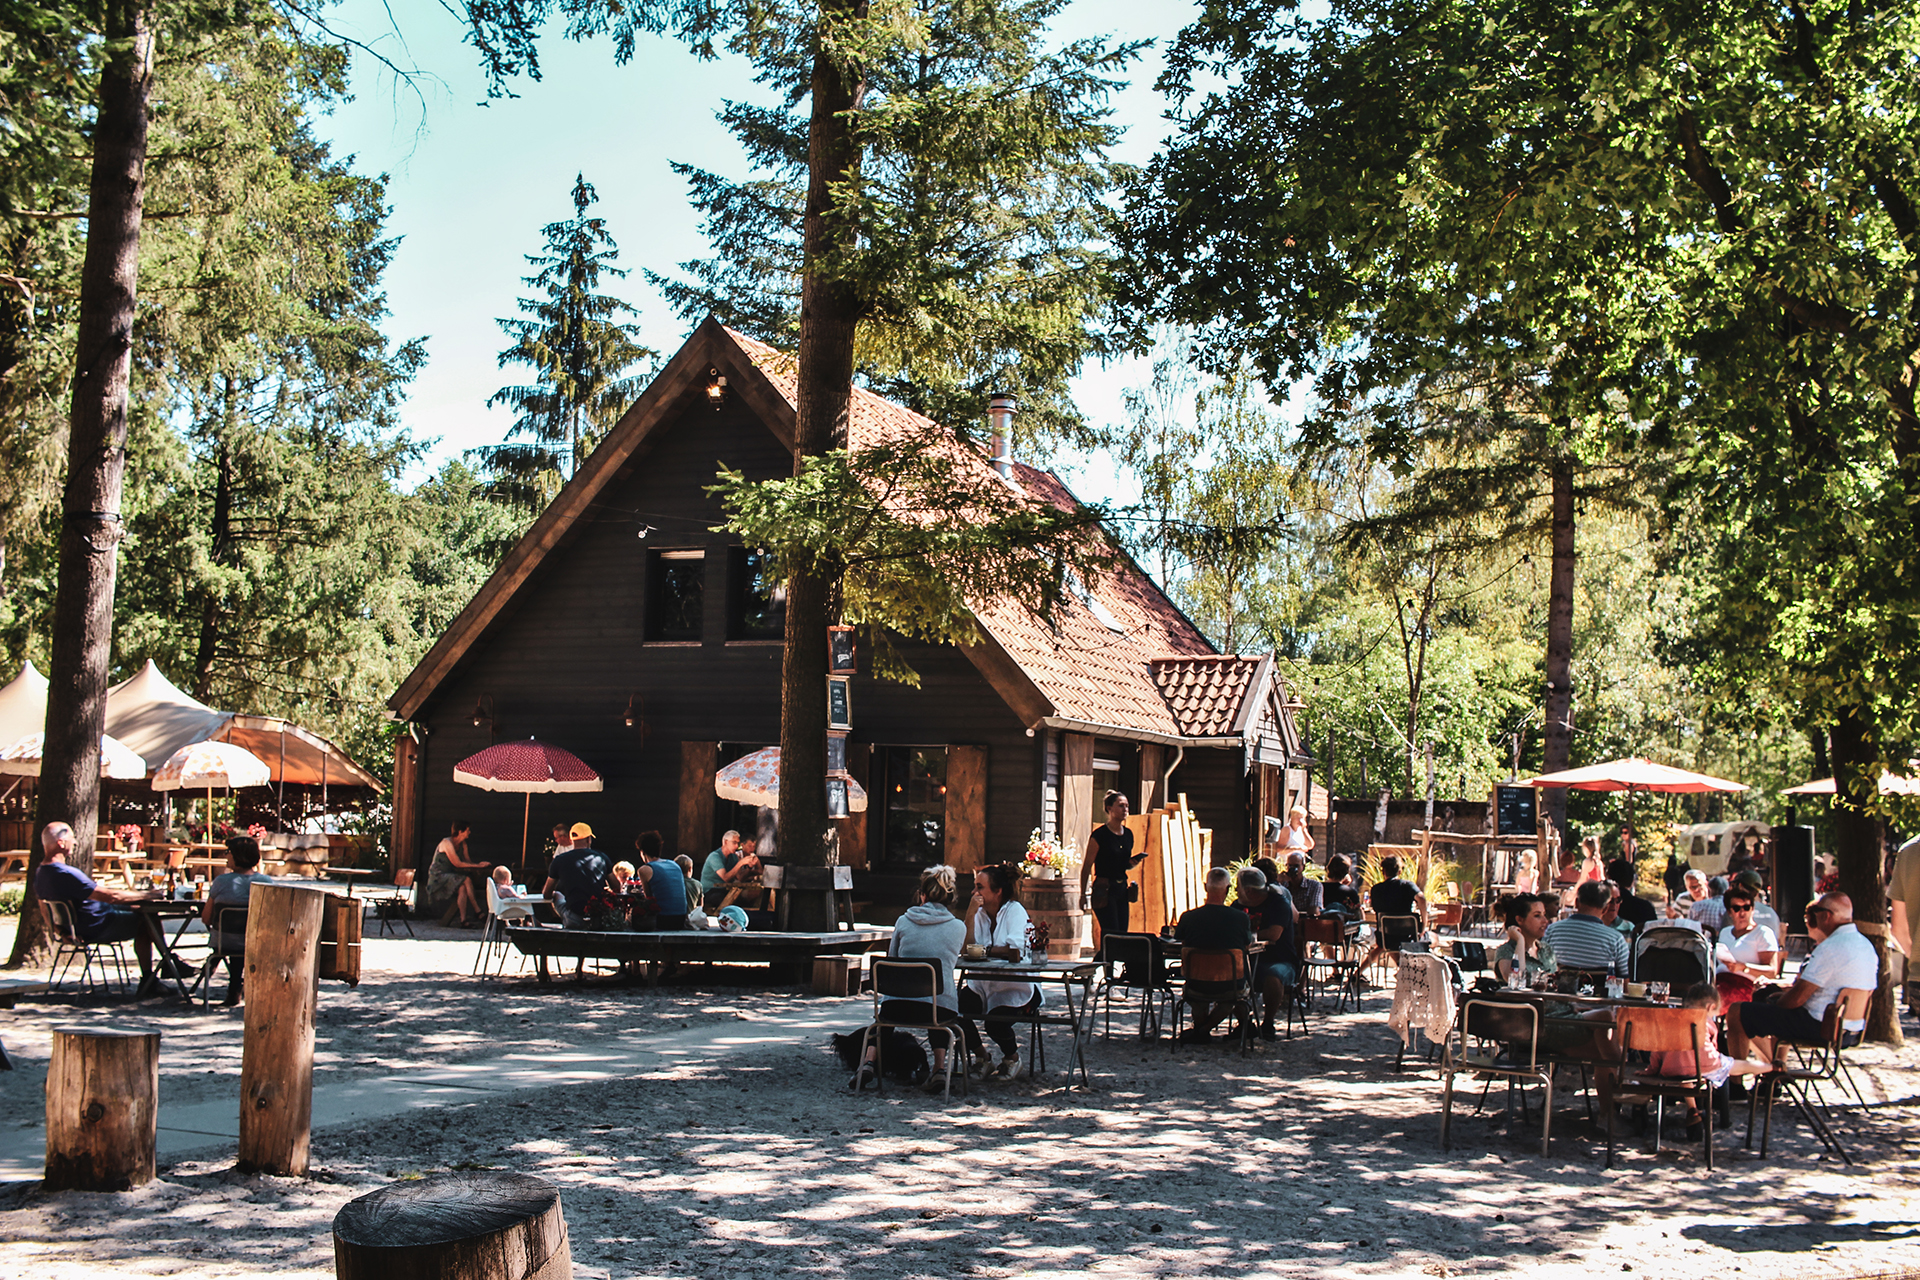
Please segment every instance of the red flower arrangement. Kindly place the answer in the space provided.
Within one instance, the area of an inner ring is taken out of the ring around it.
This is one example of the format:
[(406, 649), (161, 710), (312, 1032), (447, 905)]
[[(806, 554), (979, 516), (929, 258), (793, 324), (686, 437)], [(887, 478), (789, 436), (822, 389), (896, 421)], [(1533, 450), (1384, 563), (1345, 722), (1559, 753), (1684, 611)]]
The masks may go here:
[(1045, 958), (1050, 938), (1050, 929), (1046, 922), (1036, 920), (1029, 923), (1026, 936), (1029, 954), (1035, 958)]

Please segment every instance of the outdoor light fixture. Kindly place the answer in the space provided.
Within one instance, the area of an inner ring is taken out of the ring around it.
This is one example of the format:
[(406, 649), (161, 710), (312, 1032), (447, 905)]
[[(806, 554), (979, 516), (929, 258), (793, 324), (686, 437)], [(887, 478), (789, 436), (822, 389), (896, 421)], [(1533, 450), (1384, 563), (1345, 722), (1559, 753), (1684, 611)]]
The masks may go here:
[(477, 700), (472, 715), (472, 723), (476, 728), (484, 723), (491, 724), (495, 718), (493, 701), (490, 695), (481, 694)]
[(718, 373), (717, 369), (710, 368), (708, 380), (705, 388), (705, 392), (709, 405), (716, 410), (720, 407), (726, 395), (727, 383), (726, 377)]
[(643, 718), (644, 706), (641, 696), (636, 692), (631, 694), (624, 713), (624, 722), (626, 726), (632, 727)]

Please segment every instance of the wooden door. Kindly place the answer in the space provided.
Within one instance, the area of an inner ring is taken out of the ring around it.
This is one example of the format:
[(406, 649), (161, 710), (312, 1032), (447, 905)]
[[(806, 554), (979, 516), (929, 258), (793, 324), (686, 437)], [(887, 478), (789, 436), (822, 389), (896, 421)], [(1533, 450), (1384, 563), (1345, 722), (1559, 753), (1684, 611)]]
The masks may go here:
[(713, 845), (713, 831), (716, 797), (714, 782), (717, 766), (718, 743), (683, 741), (679, 795), (679, 811), (677, 853), (684, 853), (693, 858), (697, 872)]

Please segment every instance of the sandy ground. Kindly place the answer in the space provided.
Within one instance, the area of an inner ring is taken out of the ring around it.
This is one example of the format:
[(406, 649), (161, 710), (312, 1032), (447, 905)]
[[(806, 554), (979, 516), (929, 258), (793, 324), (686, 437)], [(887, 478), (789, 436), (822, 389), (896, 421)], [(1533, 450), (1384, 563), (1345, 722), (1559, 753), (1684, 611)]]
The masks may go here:
[[(32, 1181), (0, 1185), (0, 1276), (56, 1280), (113, 1272), (191, 1277), (331, 1275), (330, 1219), (346, 1200), (394, 1181), (457, 1168), (535, 1171), (560, 1185), (579, 1276), (806, 1275), (826, 1277), (1052, 1276), (1090, 1272), (1161, 1276), (1484, 1274), (1797, 1277), (1920, 1275), (1920, 1052), (1868, 1048), (1857, 1055), (1875, 1108), (1844, 1114), (1855, 1168), (1828, 1159), (1794, 1117), (1777, 1115), (1773, 1155), (1763, 1163), (1723, 1135), (1711, 1176), (1675, 1127), (1659, 1157), (1629, 1135), (1614, 1171), (1603, 1171), (1601, 1135), (1564, 1090), (1551, 1158), (1538, 1155), (1538, 1117), (1508, 1129), (1497, 1096), (1486, 1115), (1457, 1117), (1453, 1152), (1438, 1149), (1439, 1088), (1431, 1069), (1394, 1074), (1385, 993), (1373, 994), (1358, 1013), (1314, 1017), (1312, 1035), (1241, 1058), (1221, 1048), (1148, 1046), (1122, 1035), (1093, 1042), (1093, 1090), (1061, 1092), (1058, 1079), (977, 1084), (972, 1100), (949, 1103), (901, 1088), (853, 1097), (822, 1036), (785, 1049), (723, 1049), (606, 1084), (538, 1088), (316, 1131), (308, 1180), (237, 1175), (231, 1142), (164, 1161), (158, 1181), (126, 1194), (45, 1193)], [(369, 941), (361, 988), (322, 987), (319, 1082), (590, 1049), (671, 1032), (843, 1009), (850, 1030), (868, 1006), (752, 984), (749, 973), (690, 973), (687, 985), (483, 983), (469, 978), (474, 936), (424, 929), (420, 941)], [(163, 1030), (162, 1107), (238, 1096), (239, 1018), (232, 1012), (191, 1013), (159, 1001), (103, 1007), (23, 1001), (0, 1025), (21, 1069), (0, 1079), (7, 1126), (37, 1125), (49, 1028), (86, 1017)]]

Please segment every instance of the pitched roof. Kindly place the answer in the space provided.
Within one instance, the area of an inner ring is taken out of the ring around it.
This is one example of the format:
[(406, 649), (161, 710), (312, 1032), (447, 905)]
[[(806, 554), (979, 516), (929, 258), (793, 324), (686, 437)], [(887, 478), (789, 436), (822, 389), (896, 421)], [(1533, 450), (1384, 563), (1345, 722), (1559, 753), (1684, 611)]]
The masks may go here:
[[(975, 606), (984, 642), (962, 648), (1023, 722), (1173, 741), (1195, 736), (1155, 683), (1155, 661), (1218, 657), (1202, 633), (1133, 562), (1124, 558), (1114, 571), (1063, 596), (1052, 617), (1041, 619), (1011, 601), (989, 600)], [(709, 366), (721, 372), (780, 440), (791, 441), (797, 398), (797, 359), (727, 328), (710, 319), (699, 327), (530, 529), (388, 703), (400, 717), (411, 717), (530, 578), (546, 554), (565, 541), (574, 521), (615, 478), (649, 434), (702, 385)], [(849, 445), (856, 448), (905, 439), (951, 448), (983, 469), (992, 464), (944, 426), (857, 386), (849, 406)], [(1077, 498), (1051, 473), (1016, 463), (1013, 480), (1023, 491), (1060, 506), (1078, 506)]]

